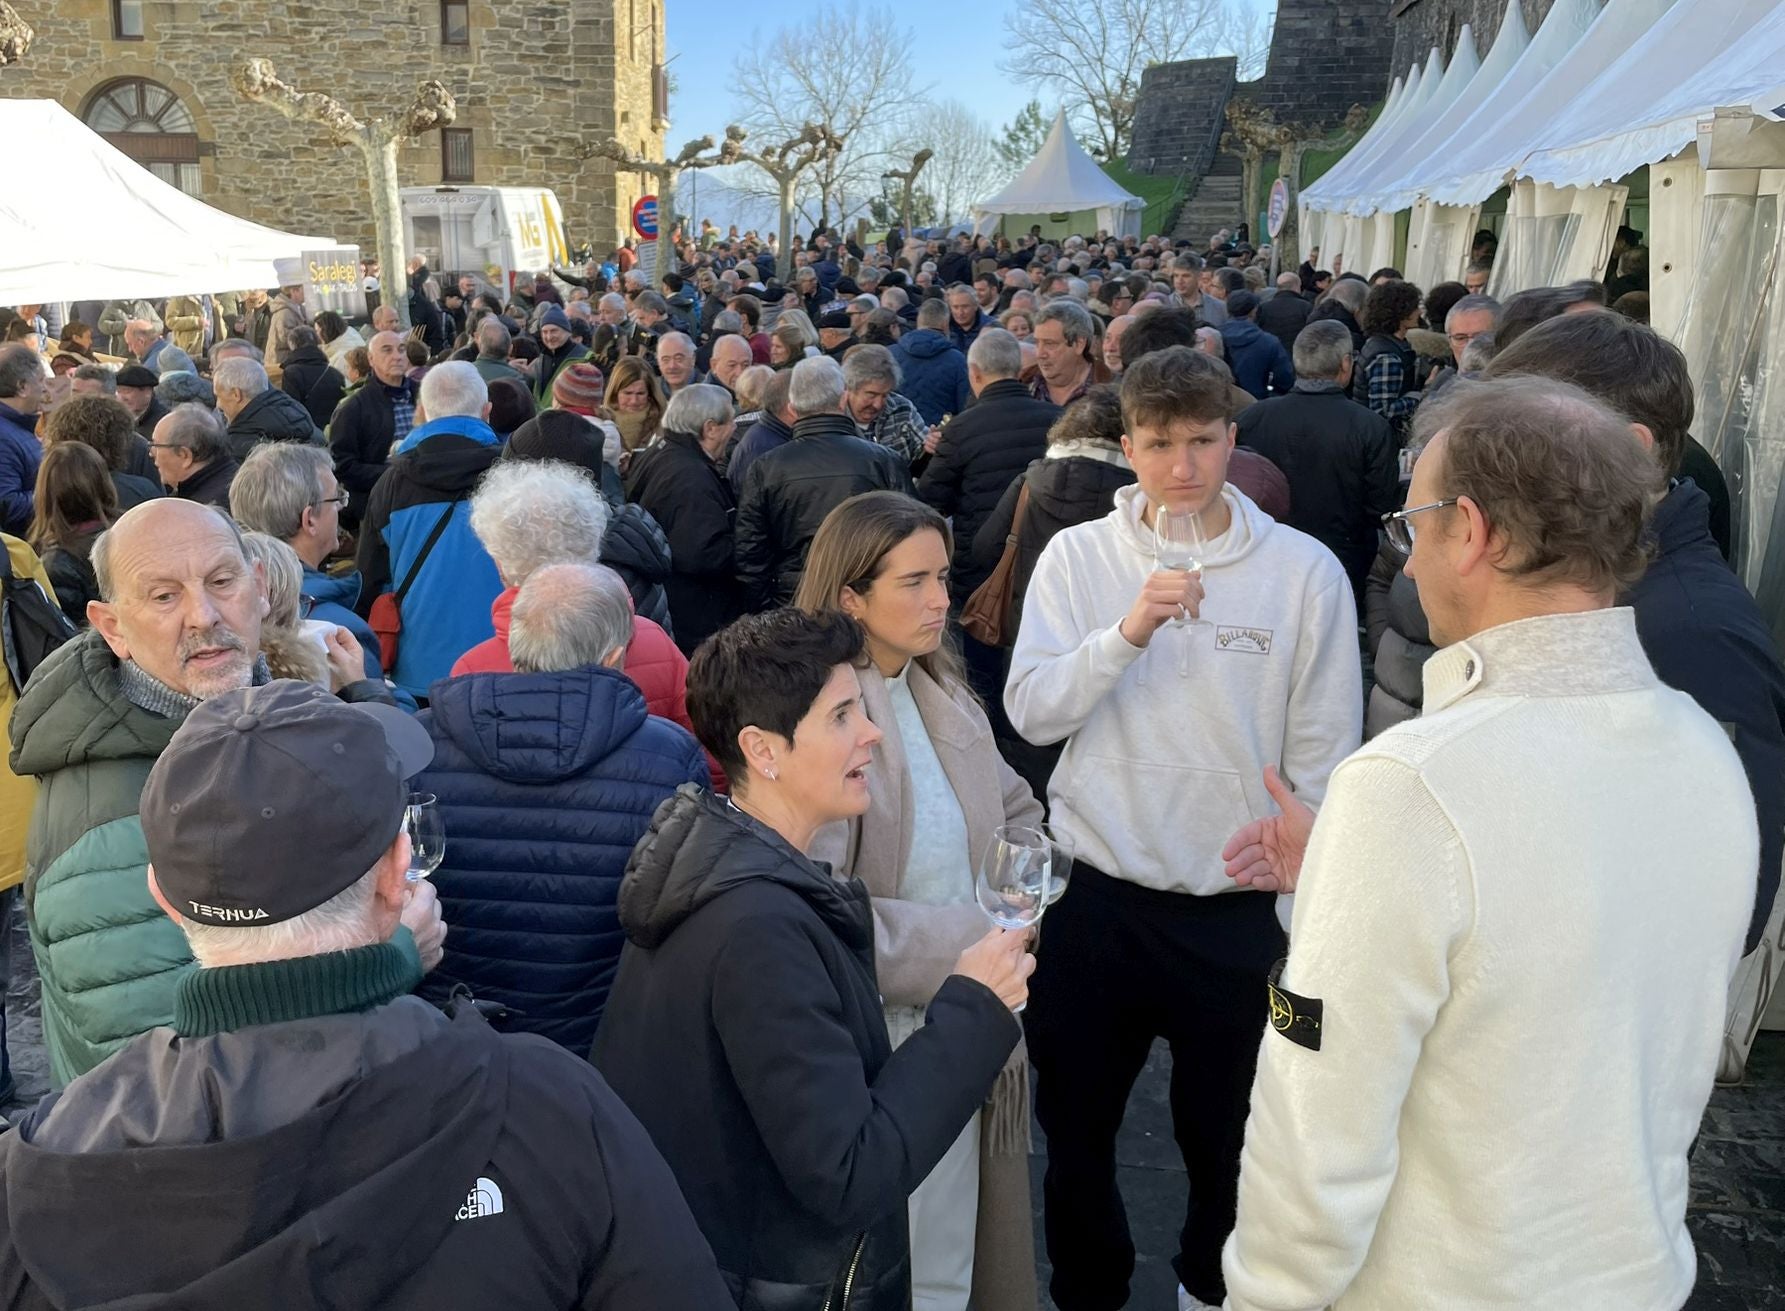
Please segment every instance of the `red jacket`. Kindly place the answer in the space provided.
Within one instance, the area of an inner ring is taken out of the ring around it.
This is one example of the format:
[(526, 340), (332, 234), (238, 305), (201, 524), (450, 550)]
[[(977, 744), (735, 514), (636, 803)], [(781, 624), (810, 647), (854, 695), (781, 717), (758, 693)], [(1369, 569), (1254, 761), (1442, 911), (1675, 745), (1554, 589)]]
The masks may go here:
[[(626, 649), (624, 671), (644, 693), (649, 713), (663, 717), (693, 731), (686, 707), (686, 676), (689, 663), (665, 630), (651, 619), (634, 616), (632, 638)], [(511, 586), (499, 594), (491, 608), (494, 636), (469, 649), (450, 669), (453, 677), (471, 673), (513, 672), (508, 646), (512, 607), (520, 588)], [(716, 791), (726, 791), (723, 772), (709, 754), (709, 771)]]

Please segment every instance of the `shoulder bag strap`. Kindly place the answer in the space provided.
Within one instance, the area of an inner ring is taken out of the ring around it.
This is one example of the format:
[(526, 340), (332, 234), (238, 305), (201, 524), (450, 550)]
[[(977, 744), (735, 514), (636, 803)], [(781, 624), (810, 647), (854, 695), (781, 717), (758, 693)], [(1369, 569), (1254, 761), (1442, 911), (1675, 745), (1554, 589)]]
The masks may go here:
[(395, 602), (400, 607), (426, 559), (444, 531), (462, 498), (453, 501), (437, 521), (400, 586), (395, 590)]

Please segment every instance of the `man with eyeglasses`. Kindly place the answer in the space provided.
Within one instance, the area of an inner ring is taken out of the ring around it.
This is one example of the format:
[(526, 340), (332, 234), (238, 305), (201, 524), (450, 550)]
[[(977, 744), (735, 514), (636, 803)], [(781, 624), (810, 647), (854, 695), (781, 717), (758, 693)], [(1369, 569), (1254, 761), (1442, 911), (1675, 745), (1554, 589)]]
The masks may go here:
[(189, 500), (227, 510), (231, 484), (239, 466), (230, 452), (227, 434), (219, 415), (197, 402), (187, 402), (177, 406), (156, 424), (149, 449), (161, 481), (172, 497)]
[[(354, 636), (363, 652), (366, 678), (382, 680), (381, 649), (377, 636), (355, 610), (361, 596), (361, 575), (355, 570), (336, 576), (324, 571), (324, 564), (340, 545), (340, 513), (349, 495), (337, 480), (329, 453), (320, 447), (271, 442), (255, 448), (241, 465), (229, 490), (229, 511), (243, 528), (266, 533), (290, 545), (304, 566), (301, 589), (304, 617), (344, 627)], [(393, 690), (394, 697), (407, 709), (414, 709), (413, 698)]]
[(1710, 1094), (1723, 1040), (1725, 998), (1753, 903), (1759, 834), (1742, 762), (1718, 721), (1657, 677), (1620, 593), (1645, 572), (1645, 524), (1662, 475), (1627, 422), (1580, 389), (1547, 379), (1519, 378), (1462, 386), (1421, 423), (1432, 435), (1415, 464), (1407, 508), (1389, 517), (1439, 649), (1424, 666), (1424, 714), (1379, 736), (1333, 771), (1317, 816), (1269, 776), (1283, 815), (1246, 825), (1222, 853), (1238, 885), (1297, 893), (1287, 960), (1270, 972), (1270, 1023), (1262, 1038), (1242, 1161), (1237, 1220), (1222, 1261), (1231, 1311), (1289, 1307), (1679, 1307), (1693, 1287), (1696, 1260), (1685, 1224), (1689, 1152)]
[(1444, 326), (1454, 364), (1439, 370), (1427, 381), (1425, 392), (1428, 398), (1435, 396), (1446, 386), (1460, 376), (1470, 376), (1464, 366), (1464, 357), (1472, 342), (1497, 330), (1502, 312), (1501, 303), (1486, 295), (1470, 294), (1459, 299), (1447, 313)]

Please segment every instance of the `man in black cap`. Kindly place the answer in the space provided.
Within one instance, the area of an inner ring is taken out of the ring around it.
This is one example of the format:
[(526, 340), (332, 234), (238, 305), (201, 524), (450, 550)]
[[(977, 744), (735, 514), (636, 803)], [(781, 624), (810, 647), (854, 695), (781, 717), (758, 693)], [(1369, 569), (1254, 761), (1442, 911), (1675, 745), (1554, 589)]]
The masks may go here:
[(136, 421), (137, 432), (146, 439), (152, 440), (156, 424), (169, 413), (169, 408), (157, 397), (158, 374), (139, 364), (129, 364), (116, 373), (116, 395), (131, 411)]
[(833, 310), (822, 315), (817, 323), (820, 347), (823, 353), (834, 359), (840, 364), (846, 351), (856, 343), (853, 328), (849, 315), (844, 310)]
[(383, 1308), (663, 1308), (702, 1311), (730, 1304), (712, 1257), (670, 1173), (641, 1127), (590, 1065), (541, 1038), (497, 1035), (467, 997), (440, 1011), (409, 995), (421, 975), (413, 954), (393, 940), (412, 895), (408, 781), (433, 757), (428, 732), (393, 706), (349, 706), (311, 684), (281, 681), (218, 695), (191, 711), (150, 772), (141, 802), (152, 892), (199, 962), (180, 977), (171, 1026), (140, 1035), (108, 1062), (39, 1104), (0, 1145), (0, 1275), (18, 1308), (89, 1306), (130, 1299), (193, 1308), (376, 1306)]

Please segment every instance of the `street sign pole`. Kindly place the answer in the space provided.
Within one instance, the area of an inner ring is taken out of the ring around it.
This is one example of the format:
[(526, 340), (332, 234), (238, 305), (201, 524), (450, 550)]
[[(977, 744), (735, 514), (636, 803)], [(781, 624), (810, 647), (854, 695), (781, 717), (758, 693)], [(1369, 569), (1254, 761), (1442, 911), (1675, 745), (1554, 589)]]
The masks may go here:
[(638, 267), (643, 272), (648, 284), (654, 286), (658, 278), (659, 248), (659, 226), (658, 197), (652, 194), (643, 196), (635, 203), (632, 212), (632, 224), (640, 242)]

